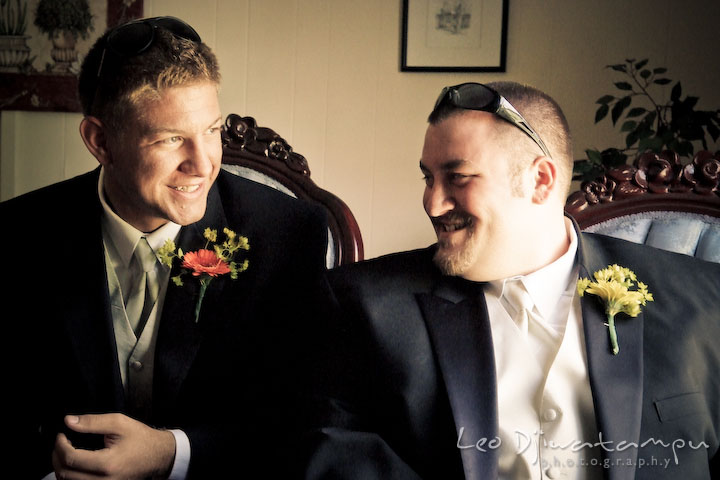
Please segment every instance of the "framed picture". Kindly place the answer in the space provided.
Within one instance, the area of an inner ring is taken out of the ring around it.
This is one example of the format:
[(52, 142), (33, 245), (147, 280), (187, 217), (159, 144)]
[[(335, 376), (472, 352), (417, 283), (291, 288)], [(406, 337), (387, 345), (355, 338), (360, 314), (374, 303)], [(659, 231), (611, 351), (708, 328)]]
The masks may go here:
[(401, 71), (440, 72), (505, 72), (506, 46), (508, 7), (508, 0), (403, 0)]
[(0, 110), (55, 111), (80, 112), (81, 108), (77, 96), (77, 86), (80, 63), (91, 46), (108, 28), (143, 15), (143, 0), (4, 0), (0, 5), (0, 26), (5, 27), (5, 32), (0, 32)]

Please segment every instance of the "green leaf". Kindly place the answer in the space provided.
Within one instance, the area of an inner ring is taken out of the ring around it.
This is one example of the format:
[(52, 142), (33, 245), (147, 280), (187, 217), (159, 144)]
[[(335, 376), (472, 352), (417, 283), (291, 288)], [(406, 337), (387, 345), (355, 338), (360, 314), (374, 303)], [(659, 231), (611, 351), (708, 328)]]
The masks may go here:
[(638, 139), (642, 139), (649, 138), (655, 136), (655, 132), (649, 125), (644, 122), (642, 122), (638, 127), (635, 133)]
[(653, 110), (653, 111), (648, 112), (648, 114), (644, 117), (643, 122), (645, 124), (651, 127), (653, 123), (654, 123), (657, 116), (657, 112)]
[(601, 155), (599, 151), (590, 149), (586, 149), (585, 151), (589, 162), (594, 163), (600, 165), (602, 164), (602, 159)]
[(633, 89), (631, 84), (627, 82), (615, 82), (614, 84), (617, 88), (621, 90), (632, 91), (632, 89)]
[(639, 116), (647, 112), (646, 108), (640, 107), (636, 107), (632, 109), (631, 109), (626, 116), (629, 118)]
[(629, 148), (638, 141), (638, 132), (636, 131), (632, 131), (627, 135), (626, 140), (626, 148)]
[(686, 156), (691, 156), (693, 153), (693, 148), (692, 143), (686, 141), (684, 142), (680, 142), (676, 145), (675, 150), (678, 154), (678, 155), (688, 157)]
[(629, 121), (624, 122), (621, 128), (621, 132), (629, 132), (633, 130), (637, 127), (637, 122), (636, 122), (632, 120), (627, 120)]
[(706, 126), (708, 133), (714, 141), (717, 141), (718, 137), (720, 137), (720, 129), (717, 127), (712, 123), (708, 123)]
[(672, 82), (672, 80), (668, 78), (661, 78), (654, 80), (653, 84), (664, 85), (668, 84)]
[(640, 61), (639, 61), (635, 64), (635, 68), (638, 70), (642, 69), (648, 62), (648, 59), (644, 59)]
[(644, 79), (645, 79), (649, 78), (652, 74), (650, 70), (645, 69), (640, 72), (640, 76)]
[(653, 69), (653, 73), (656, 74), (660, 74), (665, 73), (667, 72), (667, 68), (662, 67), (658, 67), (658, 68)]
[(627, 96), (619, 100), (613, 107), (611, 113), (611, 117), (614, 126), (621, 116), (624, 110), (630, 105), (631, 101), (631, 97)]
[(604, 96), (599, 98), (596, 102), (598, 104), (607, 104), (611, 102), (615, 99), (615, 97), (611, 95), (606, 95)]
[(627, 156), (622, 151), (615, 148), (609, 148), (602, 151), (601, 154), (603, 165), (607, 168), (613, 168), (625, 164), (627, 160)]
[(607, 115), (609, 111), (609, 106), (606, 104), (602, 104), (598, 109), (595, 116), (595, 123), (597, 123), (607, 116)]
[(627, 68), (625, 64), (616, 64), (614, 65), (607, 65), (606, 68), (610, 68), (616, 71), (623, 72), (627, 72)]
[(594, 180), (602, 174), (604, 169), (601, 163), (595, 164), (587, 160), (575, 160), (573, 166), (573, 180), (578, 180), (582, 182)]
[(670, 99), (673, 101), (678, 101), (682, 93), (682, 89), (680, 81), (679, 83), (678, 81), (672, 89)]
[(638, 143), (638, 151), (643, 152), (647, 150), (651, 150), (655, 152), (660, 152), (663, 146), (663, 142), (662, 138), (655, 136), (645, 138), (641, 139)]

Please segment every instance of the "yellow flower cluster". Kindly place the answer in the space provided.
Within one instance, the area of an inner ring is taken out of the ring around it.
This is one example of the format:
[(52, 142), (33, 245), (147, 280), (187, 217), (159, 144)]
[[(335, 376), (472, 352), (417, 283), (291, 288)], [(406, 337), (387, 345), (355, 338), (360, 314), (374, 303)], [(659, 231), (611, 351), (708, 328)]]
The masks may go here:
[(653, 296), (648, 290), (647, 285), (642, 282), (637, 282), (637, 290), (630, 290), (637, 280), (636, 275), (630, 269), (613, 264), (594, 273), (595, 282), (587, 278), (578, 279), (577, 288), (580, 297), (586, 293), (595, 295), (605, 302), (605, 310), (612, 351), (615, 356), (619, 351), (614, 316), (619, 313), (624, 313), (632, 317), (637, 317), (641, 310), (641, 306), (645, 306), (648, 301), (654, 301)]
[(648, 301), (653, 301), (653, 296), (648, 290), (647, 285), (642, 282), (637, 282), (637, 290), (629, 290), (637, 280), (635, 273), (628, 269), (615, 264), (594, 273), (595, 282), (583, 277), (578, 282), (578, 292), (582, 297), (585, 292), (598, 296), (606, 302), (606, 313), (613, 316), (618, 313), (625, 313), (632, 317), (637, 317), (641, 310), (641, 306), (645, 306)]
[[(225, 227), (223, 231), (227, 239), (220, 245), (216, 244), (213, 247), (217, 257), (228, 263), (231, 271), (230, 275), (233, 280), (238, 278), (238, 274), (248, 269), (249, 262), (246, 258), (241, 264), (231, 261), (238, 249), (249, 250), (249, 242), (247, 237), (239, 236), (233, 231)], [(217, 230), (206, 228), (204, 232), (204, 237), (210, 242), (217, 242)]]

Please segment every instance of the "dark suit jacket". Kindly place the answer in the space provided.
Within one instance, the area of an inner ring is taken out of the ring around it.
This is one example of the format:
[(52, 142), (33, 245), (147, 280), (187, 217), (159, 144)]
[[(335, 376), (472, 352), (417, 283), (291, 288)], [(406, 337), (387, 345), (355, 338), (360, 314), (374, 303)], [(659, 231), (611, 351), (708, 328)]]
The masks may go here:
[[(385, 479), (389, 478), (490, 479), (497, 477), (497, 448), (457, 448), (460, 428), (464, 428), (462, 445), (494, 439), (498, 433), (496, 387), (493, 345), (481, 284), (441, 275), (431, 263), (434, 248), (386, 256), (328, 273), (337, 304), (335, 331), (327, 342), (329, 360), (319, 362), (325, 369), (316, 381), (327, 397), (316, 402), (316, 417), (307, 442), (307, 478)], [(598, 430), (602, 435), (606, 479), (718, 479), (718, 436), (720, 432), (720, 265), (600, 236), (580, 234), (578, 257), (581, 278), (614, 263), (633, 269), (654, 295), (655, 301), (648, 304), (637, 318), (618, 316), (619, 355), (611, 355), (603, 306), (594, 296), (583, 296), (582, 305), (590, 381)]]
[[(226, 473), (253, 473), (269, 466), (262, 459), (278, 460), (284, 453), (276, 444), (293, 430), (296, 371), (306, 354), (301, 336), (313, 292), (324, 274), (327, 232), (324, 214), (313, 206), (222, 171), (209, 194), (207, 212), (202, 220), (181, 229), (178, 245), (185, 252), (204, 247), (203, 229), (228, 227), (249, 239), (249, 268), (234, 281), (220, 276), (211, 282), (203, 302), (198, 324), (193, 319), (198, 283), (186, 276), (184, 288), (169, 284), (156, 345), (152, 417), (139, 419), (153, 426), (183, 429), (189, 436), (192, 454), (190, 476), (196, 478), (224, 478)], [(23, 468), (37, 476), (50, 470), (50, 452), (65, 414), (127, 412), (114, 340), (102, 244), (96, 171), (0, 204), (0, 216), (6, 233), (1, 241), (12, 286), (4, 291), (5, 317), (13, 324), (8, 358), (14, 358), (9, 384), (14, 406), (8, 412), (20, 424), (14, 436), (20, 456), (32, 452)], [(7, 311), (18, 309), (20, 314), (10, 316)]]

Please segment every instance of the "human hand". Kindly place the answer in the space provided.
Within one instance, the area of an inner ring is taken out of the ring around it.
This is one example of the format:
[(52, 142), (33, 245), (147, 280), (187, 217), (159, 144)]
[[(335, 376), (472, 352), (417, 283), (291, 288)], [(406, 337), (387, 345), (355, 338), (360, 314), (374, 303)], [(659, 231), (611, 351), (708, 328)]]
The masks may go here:
[(105, 448), (93, 451), (75, 448), (63, 433), (58, 434), (52, 456), (53, 467), (59, 479), (127, 479), (155, 477), (167, 478), (171, 470), (175, 453), (175, 439), (171, 432), (152, 428), (123, 414), (112, 413), (95, 415), (65, 416), (65, 424), (72, 430), (77, 432), (103, 435)]

